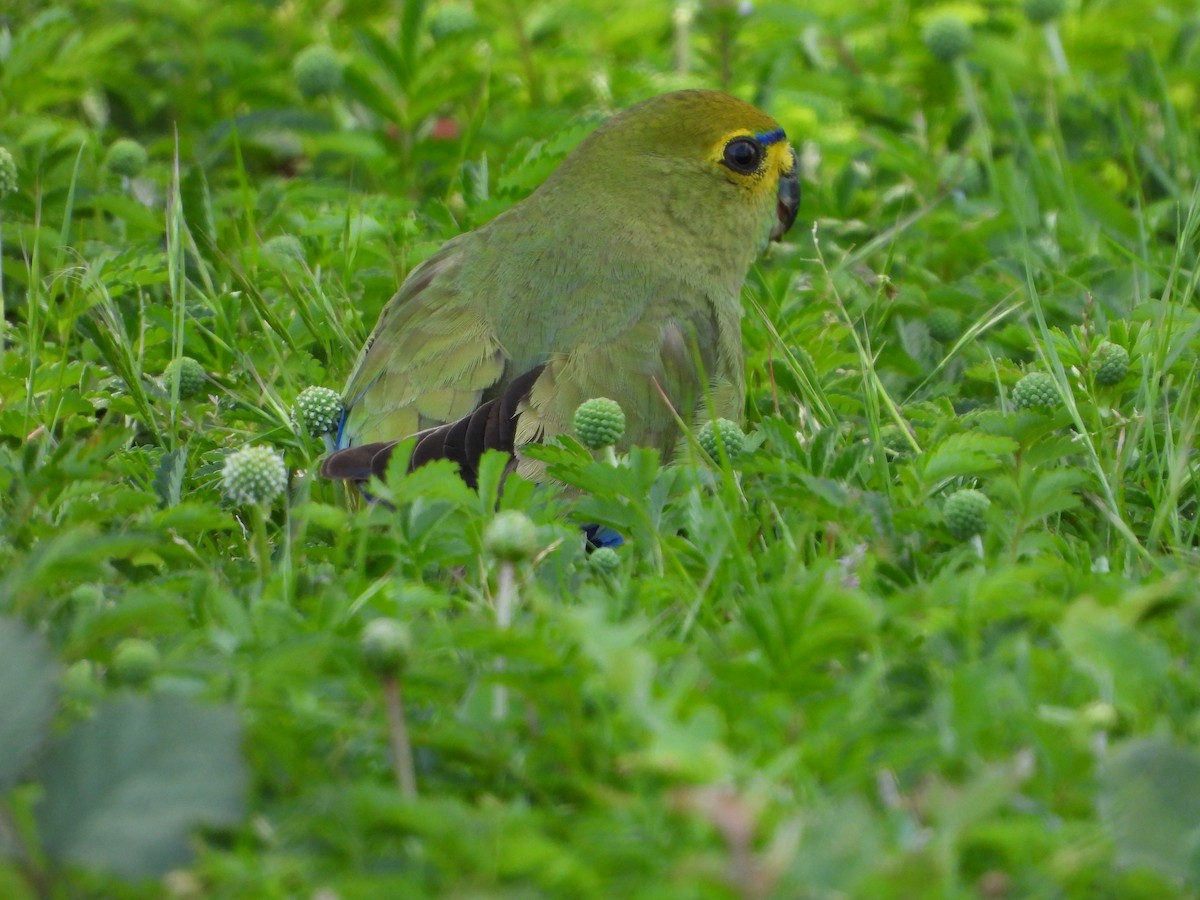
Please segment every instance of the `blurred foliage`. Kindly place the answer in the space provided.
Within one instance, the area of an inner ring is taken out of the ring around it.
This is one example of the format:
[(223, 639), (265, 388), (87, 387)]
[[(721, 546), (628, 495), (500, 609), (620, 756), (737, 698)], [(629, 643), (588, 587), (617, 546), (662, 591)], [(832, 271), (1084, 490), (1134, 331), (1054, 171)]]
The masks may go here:
[[(16, 190), (0, 197), (0, 750), (0, 894), (7, 896), (778, 896), (1156, 897), (1194, 894), (1199, 883), (1190, 788), (1199, 733), (1197, 576), (1197, 104), (1200, 16), (1191, 2), (1068, 2), (1062, 16), (1035, 26), (1020, 3), (633, 2), (124, 2), (11, 0), (0, 13), (0, 141), (17, 165)], [(797, 228), (751, 275), (746, 288), (747, 441), (736, 460), (664, 460), (640, 450), (611, 464), (570, 440), (536, 451), (567, 490), (501, 481), (503, 459), (487, 460), (475, 494), (444, 464), (393, 475), (376, 489), (395, 509), (363, 504), (314, 474), (327, 442), (297, 422), (293, 402), (310, 384), (339, 389), (380, 309), (409, 270), (451, 236), (482, 223), (528, 194), (605, 115), (662, 90), (721, 86), (771, 111), (801, 154), (805, 195)], [(272, 506), (243, 508), (221, 499), (222, 468), (230, 452), (259, 443), (283, 453), (291, 483)], [(515, 617), (498, 628), (493, 606), (506, 581), (482, 538), (497, 509), (524, 511), (537, 526), (537, 554), (514, 569)], [(390, 684), (358, 656), (363, 625), (382, 617), (402, 619), (414, 641), (402, 681)], [(946, 66), (921, 41), (926, 22), (949, 13), (971, 26), (971, 50)], [(944, 500), (963, 488), (988, 496), (983, 533), (960, 542), (945, 525)], [(402, 693), (419, 797), (394, 786), (395, 705)], [(1063, 407), (1017, 411), (1011, 391), (1031, 371), (1054, 379)], [(615, 527), (628, 542), (602, 565), (588, 564), (579, 524)], [(63, 800), (64, 772), (85, 772), (97, 817), (84, 821)], [(204, 372), (197, 395), (184, 398), (163, 375), (184, 355)], [(1129, 353), (1125, 377), (1096, 379), (1106, 343)], [(111, 165), (110, 148), (127, 139), (147, 149), (146, 166)], [(293, 61), (314, 46), (324, 67), (301, 91)], [(134, 685), (117, 649), (151, 647)], [(104, 846), (113, 814), (133, 837)], [(136, 798), (100, 797), (110, 781)]]

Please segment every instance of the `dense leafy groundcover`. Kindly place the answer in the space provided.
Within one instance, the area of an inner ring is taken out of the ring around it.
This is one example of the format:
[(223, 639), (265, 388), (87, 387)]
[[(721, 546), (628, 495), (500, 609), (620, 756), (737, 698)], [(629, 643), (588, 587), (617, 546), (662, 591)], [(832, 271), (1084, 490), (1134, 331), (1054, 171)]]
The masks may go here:
[[(358, 2), (14, 0), (0, 14), (0, 221), (4, 327), (0, 369), (0, 881), (3, 896), (170, 896), (1153, 897), (1194, 894), (1200, 884), (1198, 497), (1197, 134), (1200, 20), (1191, 2), (794, 3)], [(745, 294), (749, 416), (742, 450), (665, 461), (642, 449), (619, 459), (568, 440), (540, 452), (563, 489), (499, 482), (503, 459), (487, 459), (476, 494), (445, 464), (392, 475), (376, 489), (395, 507), (367, 506), (316, 475), (328, 397), (305, 387), (339, 388), (380, 308), (407, 271), (442, 242), (519, 200), (605, 113), (676, 86), (722, 86), (773, 111), (802, 153), (802, 225), (753, 272)], [(588, 556), (577, 527), (591, 521), (623, 532), (626, 545)]]

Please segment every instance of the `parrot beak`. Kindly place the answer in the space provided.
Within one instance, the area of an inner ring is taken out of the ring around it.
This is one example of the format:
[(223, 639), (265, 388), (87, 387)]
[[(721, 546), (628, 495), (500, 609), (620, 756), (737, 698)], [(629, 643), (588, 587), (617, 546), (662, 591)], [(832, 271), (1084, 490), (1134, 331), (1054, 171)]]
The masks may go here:
[(777, 212), (777, 221), (772, 230), (770, 236), (771, 241), (780, 241), (785, 233), (790, 229), (794, 222), (796, 217), (801, 195), (798, 171), (798, 166), (793, 153), (793, 164), (791, 170), (780, 178), (778, 190)]

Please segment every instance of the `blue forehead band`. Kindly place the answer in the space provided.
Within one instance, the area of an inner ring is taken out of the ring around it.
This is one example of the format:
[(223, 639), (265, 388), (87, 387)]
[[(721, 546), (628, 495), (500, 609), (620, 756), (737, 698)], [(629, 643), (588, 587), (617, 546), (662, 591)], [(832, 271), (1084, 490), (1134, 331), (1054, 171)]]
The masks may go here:
[(753, 135), (762, 145), (766, 146), (786, 140), (786, 134), (782, 128), (777, 128), (771, 131)]

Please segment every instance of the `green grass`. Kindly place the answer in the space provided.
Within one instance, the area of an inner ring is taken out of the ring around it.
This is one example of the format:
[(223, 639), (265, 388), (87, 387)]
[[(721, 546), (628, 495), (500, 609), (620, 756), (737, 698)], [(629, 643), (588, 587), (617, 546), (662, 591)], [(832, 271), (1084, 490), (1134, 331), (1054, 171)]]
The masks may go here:
[[(17, 189), (0, 198), (4, 325), (0, 393), (0, 892), (7, 896), (274, 896), (1001, 897), (1193, 897), (1200, 774), (1198, 539), (1200, 152), (1196, 132), (1200, 20), (1189, 2), (1074, 3), (1047, 29), (1027, 22), (1020, 3), (962, 4), (698, 3), (690, 20), (659, 3), (512, 3), (278, 4), (18, 3), (0, 17), (0, 140), (17, 164)], [(383, 304), (417, 261), (525, 196), (606, 113), (679, 86), (725, 87), (773, 112), (802, 153), (805, 197), (789, 243), (774, 247), (746, 283), (747, 449), (733, 461), (668, 464), (641, 450), (611, 465), (569, 442), (539, 452), (569, 492), (512, 481), (499, 493), (502, 459), (489, 459), (474, 493), (444, 464), (393, 476), (382, 492), (396, 507), (366, 506), (315, 473), (327, 444), (296, 425), (292, 402), (309, 384), (340, 388)], [(263, 509), (223, 502), (220, 477), (228, 454), (256, 444), (283, 454), (289, 488)], [(367, 622), (398, 617), (413, 639), (399, 681), (363, 658), (358, 642)], [(505, 571), (486, 535), (497, 509), (524, 511), (537, 525), (536, 553)], [(972, 24), (972, 48), (948, 66), (922, 46), (924, 22), (949, 8)], [(291, 61), (311, 44), (330, 44), (344, 68), (331, 93), (300, 92)], [(990, 498), (982, 535), (958, 541), (942, 517), (946, 497), (971, 487)], [(613, 570), (588, 561), (577, 526), (608, 523), (629, 537)], [(1017, 381), (1035, 370), (1054, 379), (1062, 405), (1023, 411), (1012, 402)], [(181, 399), (160, 376), (178, 356), (196, 358), (208, 376), (199, 396)], [(417, 797), (396, 782), (397, 698), (412, 742)], [(120, 176), (105, 160), (118, 138), (135, 138), (149, 151), (145, 170)], [(1106, 340), (1128, 350), (1131, 368), (1118, 384), (1097, 381), (1097, 351)], [(497, 625), (496, 597), (516, 591), (512, 623)], [(129, 839), (105, 842), (123, 813)]]

